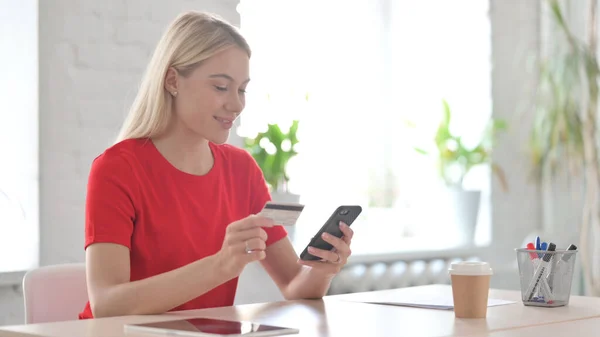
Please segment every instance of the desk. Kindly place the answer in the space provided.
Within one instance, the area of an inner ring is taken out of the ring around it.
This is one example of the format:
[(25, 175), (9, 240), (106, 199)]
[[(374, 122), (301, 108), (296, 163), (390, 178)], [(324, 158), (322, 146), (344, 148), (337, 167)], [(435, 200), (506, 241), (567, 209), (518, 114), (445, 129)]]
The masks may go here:
[(560, 337), (564, 336), (567, 337), (575, 336), (580, 337), (585, 337), (600, 336), (600, 318), (592, 318), (590, 319), (586, 319), (573, 321), (521, 328), (513, 330), (507, 330), (478, 335), (473, 337), (526, 337), (537, 336)]
[[(342, 336), (484, 336), (499, 337), (514, 336), (515, 331), (529, 327), (579, 320), (590, 319), (596, 317), (600, 320), (600, 298), (582, 297), (572, 297), (569, 307), (555, 308), (545, 308), (525, 307), (520, 301), (520, 293), (514, 291), (490, 290), (490, 297), (514, 301), (518, 303), (488, 308), (488, 319), (455, 319), (453, 311), (411, 308), (387, 305), (370, 304), (348, 301), (356, 296), (364, 296), (365, 293), (330, 296), (320, 300), (305, 300), (246, 305), (169, 313), (162, 315), (132, 316), (40, 324), (0, 327), (0, 336), (14, 337), (31, 336), (62, 337), (149, 336), (145, 335), (125, 334), (122, 327), (126, 323), (136, 323), (169, 320), (183, 318), (202, 317), (249, 320), (258, 322), (299, 328), (301, 333), (295, 336), (333, 337)], [(372, 292), (373, 297), (380, 297), (392, 293), (397, 297), (428, 296), (451, 293), (451, 287), (444, 285), (433, 285)], [(493, 333), (512, 328), (505, 335)]]

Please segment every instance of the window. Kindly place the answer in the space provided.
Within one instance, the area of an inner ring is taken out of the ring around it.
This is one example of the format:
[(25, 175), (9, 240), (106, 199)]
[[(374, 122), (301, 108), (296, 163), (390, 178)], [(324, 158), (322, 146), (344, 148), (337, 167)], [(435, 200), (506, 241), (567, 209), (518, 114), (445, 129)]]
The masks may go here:
[[(434, 159), (418, 154), (413, 148), (430, 142), (442, 112), (442, 99), (447, 100), (453, 112), (454, 127), (468, 143), (477, 141), (491, 114), (491, 41), (487, 2), (478, 0), (451, 2), (442, 0), (398, 1), (389, 0), (333, 1), (290, 0), (250, 1), (240, 2), (241, 28), (252, 47), (251, 72), (252, 82), (248, 89), (247, 108), (241, 118), (240, 136), (253, 136), (267, 121), (288, 124), (293, 119), (299, 119), (299, 153), (289, 164), (290, 190), (299, 194), (307, 208), (296, 231), (303, 246), (337, 205), (351, 203), (363, 205), (364, 211), (354, 230), (361, 233), (353, 242), (354, 251), (373, 253), (407, 249), (455, 246), (452, 226), (448, 222), (444, 188), (437, 175)], [(465, 186), (482, 190), (477, 242), (485, 244), (490, 237), (489, 210), (489, 172), (484, 167), (472, 172), (465, 182)], [(407, 121), (418, 124), (418, 129), (409, 128)], [(307, 92), (310, 98), (307, 102), (302, 99)]]
[(38, 91), (38, 76), (37, 1), (22, 1), (0, 0), (0, 64), (4, 65), (0, 79), (0, 99), (2, 106), (0, 113), (0, 272), (23, 271), (35, 266), (38, 262), (39, 245), (38, 234)]

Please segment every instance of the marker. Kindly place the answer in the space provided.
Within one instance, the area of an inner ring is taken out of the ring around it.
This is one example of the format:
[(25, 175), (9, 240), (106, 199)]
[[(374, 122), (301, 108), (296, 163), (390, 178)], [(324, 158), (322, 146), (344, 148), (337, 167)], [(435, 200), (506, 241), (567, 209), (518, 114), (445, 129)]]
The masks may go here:
[[(542, 242), (541, 245), (541, 250), (546, 251), (548, 247), (548, 244), (546, 242)], [(549, 275), (551, 267), (550, 267), (546, 269), (544, 277), (547, 277)], [(557, 259), (552, 259), (553, 264), (556, 260)]]
[[(541, 250), (541, 241), (539, 236), (536, 236), (535, 245), (535, 249), (537, 250)], [(542, 254), (538, 253), (539, 258), (542, 258)]]
[[(563, 264), (563, 263), (567, 263), (573, 254), (563, 254), (563, 255), (560, 261), (553, 260), (552, 271), (548, 276), (547, 281), (550, 288), (552, 291), (554, 288), (554, 275), (556, 270), (558, 270), (559, 266)], [(572, 244), (568, 246), (567, 251), (570, 251), (577, 250), (577, 246), (573, 244)], [(569, 274), (572, 272), (568, 269), (567, 274)], [(568, 267), (571, 268), (570, 264)]]
[[(563, 257), (560, 259), (565, 262), (566, 262), (570, 259), (573, 254), (563, 254)], [(576, 250), (578, 249), (576, 245), (572, 244), (566, 249), (569, 251)]]
[[(533, 253), (529, 253), (530, 259), (533, 266), (533, 275), (535, 275), (535, 271), (538, 268), (540, 260), (538, 254), (539, 253), (531, 252)], [(533, 243), (528, 243), (526, 247), (529, 250), (535, 251), (536, 249)]]
[[(545, 253), (530, 283), (526, 292), (528, 300), (530, 302), (533, 298), (535, 293), (535, 289), (539, 286), (541, 291), (544, 296), (546, 303), (551, 304), (553, 303), (552, 294), (551, 290), (550, 290), (546, 279), (543, 277), (546, 269), (548, 268), (549, 263), (552, 258), (553, 253)], [(554, 243), (550, 243), (547, 252), (553, 252), (556, 250), (556, 246)]]
[[(534, 266), (534, 269), (538, 269), (537, 268), (539, 264), (539, 257), (537, 253), (531, 252), (533, 253), (529, 253), (530, 257), (531, 260)], [(528, 243), (526, 247), (527, 247), (528, 250), (536, 250), (534, 244), (532, 243)]]

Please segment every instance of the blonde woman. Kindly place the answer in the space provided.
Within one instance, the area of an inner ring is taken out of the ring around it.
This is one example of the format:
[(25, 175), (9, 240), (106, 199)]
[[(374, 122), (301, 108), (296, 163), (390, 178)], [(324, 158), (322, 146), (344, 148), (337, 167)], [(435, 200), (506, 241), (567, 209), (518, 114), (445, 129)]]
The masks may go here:
[(115, 145), (107, 149), (94, 160), (89, 177), (86, 201), (85, 240), (89, 302), (80, 315), (81, 319), (96, 317), (139, 314), (157, 314), (170, 311), (233, 305), (238, 275), (248, 263), (259, 260), (287, 299), (319, 298), (326, 294), (332, 278), (346, 262), (350, 254), (351, 230), (344, 224), (340, 225), (344, 234), (343, 238), (325, 237), (336, 249), (332, 251), (311, 250), (312, 254), (321, 257), (322, 261), (304, 262), (299, 260), (288, 239), (285, 229), (270, 220), (256, 215), (270, 198), (262, 173), (254, 160), (246, 151), (225, 144), (234, 121), (245, 106), (245, 89), (249, 81), (250, 48), (237, 29), (216, 16), (198, 12), (188, 12), (177, 17), (161, 38), (151, 59), (137, 95)]

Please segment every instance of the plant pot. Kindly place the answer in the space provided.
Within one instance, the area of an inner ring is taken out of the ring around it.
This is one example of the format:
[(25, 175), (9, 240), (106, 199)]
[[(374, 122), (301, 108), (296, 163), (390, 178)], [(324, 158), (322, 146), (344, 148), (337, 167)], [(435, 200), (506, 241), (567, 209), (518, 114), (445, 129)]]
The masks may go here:
[(271, 192), (271, 197), (274, 202), (287, 203), (299, 203), (300, 197), (298, 194), (295, 194), (287, 192), (286, 192), (275, 191)]
[(448, 192), (450, 220), (456, 225), (455, 229), (456, 231), (454, 236), (458, 238), (460, 245), (465, 245), (470, 246), (474, 244), (474, 239), (480, 205), (481, 191), (464, 190), (462, 187), (449, 187)]

